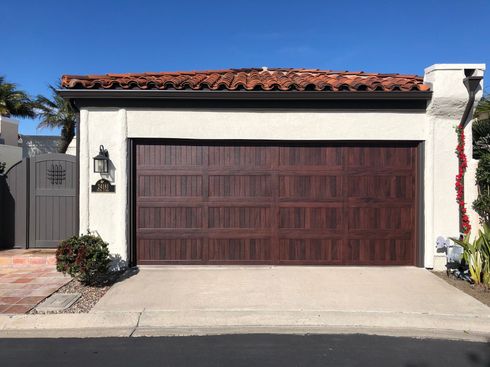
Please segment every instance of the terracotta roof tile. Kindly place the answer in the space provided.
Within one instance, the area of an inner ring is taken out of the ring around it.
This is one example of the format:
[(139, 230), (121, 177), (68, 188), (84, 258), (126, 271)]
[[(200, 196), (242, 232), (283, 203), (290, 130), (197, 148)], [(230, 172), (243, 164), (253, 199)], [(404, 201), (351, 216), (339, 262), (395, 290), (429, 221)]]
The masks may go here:
[(429, 86), (423, 84), (422, 77), (415, 75), (387, 74), (358, 72), (320, 70), (316, 69), (268, 68), (246, 68), (242, 69), (235, 69), (204, 71), (176, 72), (143, 73), (92, 75), (63, 75), (62, 80), (62, 87), (68, 89), (133, 89), (150, 90), (254, 90), (269, 91), (274, 90), (287, 91), (291, 90), (302, 91), (306, 90), (319, 91), (429, 91)]

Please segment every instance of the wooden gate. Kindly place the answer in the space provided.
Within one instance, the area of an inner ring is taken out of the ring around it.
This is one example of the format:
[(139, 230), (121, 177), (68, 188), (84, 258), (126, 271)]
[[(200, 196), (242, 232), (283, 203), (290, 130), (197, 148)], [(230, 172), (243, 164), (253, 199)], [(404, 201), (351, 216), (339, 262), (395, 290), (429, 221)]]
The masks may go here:
[(5, 175), (2, 191), (0, 195), (2, 210), (0, 215), (1, 223), (6, 223), (2, 237), (0, 247), (4, 248), (19, 247), (17, 248), (56, 247), (60, 241), (77, 233), (78, 228), (77, 189), (78, 179), (76, 167), (76, 157), (64, 154), (45, 154), (27, 158), (12, 167)]

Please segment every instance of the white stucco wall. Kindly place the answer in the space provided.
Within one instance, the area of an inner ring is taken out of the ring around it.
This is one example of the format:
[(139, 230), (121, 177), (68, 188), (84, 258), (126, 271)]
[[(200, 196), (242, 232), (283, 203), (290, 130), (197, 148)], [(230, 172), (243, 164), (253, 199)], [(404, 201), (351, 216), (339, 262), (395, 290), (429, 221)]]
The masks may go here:
[(18, 145), (18, 121), (12, 118), (9, 118), (4, 116), (0, 116), (0, 138), (4, 140), (4, 144), (17, 147)]
[(6, 163), (5, 170), (6, 171), (13, 166), (13, 165), (22, 160), (22, 148), (17, 146), (5, 145), (1, 144), (0, 147), (0, 162), (4, 162)]
[(154, 137), (204, 139), (240, 139), (285, 140), (421, 140), (425, 137), (425, 113), (377, 112), (361, 112), (291, 111), (207, 111), (203, 110), (183, 111), (136, 110), (127, 110), (128, 122), (128, 137)]
[(65, 154), (72, 155), (76, 156), (76, 141), (77, 141), (76, 137), (73, 137), (73, 138), (69, 145), (68, 146), (66, 151)]
[[(458, 236), (458, 208), (455, 199), (454, 181), (457, 173), (457, 161), (455, 153), (456, 141), (455, 127), (458, 123), (467, 101), (467, 92), (462, 82), (465, 68), (476, 68), (483, 72), (484, 65), (435, 65), (426, 70), (426, 82), (433, 85), (434, 96), (426, 112), (396, 112), (329, 111), (213, 110), (184, 110), (101, 108), (85, 108), (80, 111), (80, 228), (84, 233), (87, 229), (98, 232), (110, 245), (111, 252), (126, 260), (127, 252), (127, 159), (127, 138), (244, 139), (291, 140), (413, 140), (425, 142), (424, 168), (424, 187), (425, 267), (434, 267), (434, 239), (439, 235)], [(106, 178), (116, 185), (116, 193), (91, 193), (89, 189), (101, 176), (94, 173), (92, 157), (96, 155), (101, 144), (109, 151), (112, 167), (111, 172)], [(466, 199), (470, 204), (475, 196), (474, 177), (466, 176)], [(467, 152), (471, 151), (471, 136), (467, 145)]]

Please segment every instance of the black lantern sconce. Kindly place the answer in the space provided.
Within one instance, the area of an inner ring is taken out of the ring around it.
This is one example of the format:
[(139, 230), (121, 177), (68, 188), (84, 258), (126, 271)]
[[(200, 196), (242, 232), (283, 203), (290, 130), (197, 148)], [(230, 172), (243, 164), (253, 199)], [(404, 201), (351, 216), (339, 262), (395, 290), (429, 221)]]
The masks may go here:
[(100, 145), (99, 149), (99, 153), (97, 156), (93, 157), (94, 163), (94, 172), (97, 173), (105, 173), (105, 174), (109, 172), (109, 156), (108, 152), (104, 147), (103, 145)]

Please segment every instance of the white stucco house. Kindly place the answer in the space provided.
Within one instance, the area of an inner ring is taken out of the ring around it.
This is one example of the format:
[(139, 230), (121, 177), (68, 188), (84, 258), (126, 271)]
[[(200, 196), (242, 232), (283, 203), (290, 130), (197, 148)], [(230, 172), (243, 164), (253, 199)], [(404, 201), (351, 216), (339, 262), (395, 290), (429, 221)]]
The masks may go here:
[(1, 162), (5, 163), (5, 171), (9, 169), (13, 165), (22, 159), (22, 149), (19, 145), (18, 125), (19, 123), (17, 120), (10, 117), (0, 116), (0, 164)]
[[(455, 152), (457, 141), (456, 126), (463, 122), (469, 163), (464, 180), (464, 196), (472, 227), (478, 227), (478, 218), (470, 207), (477, 194), (474, 180), (475, 162), (471, 158), (471, 116), (473, 107), (481, 97), (485, 66), (481, 64), (437, 64), (426, 68), (424, 76), (296, 69), (234, 69), (213, 71), (63, 76), (60, 94), (80, 110), (77, 137), (80, 181), (79, 192), (79, 227), (81, 232), (96, 232), (109, 243), (111, 252), (132, 265), (189, 264), (364, 265), (410, 265), (430, 268), (442, 266), (444, 258), (435, 251), (436, 237), (458, 236), (460, 229), (460, 210), (456, 200), (455, 183), (459, 162)], [(93, 158), (108, 157), (108, 170)]]

